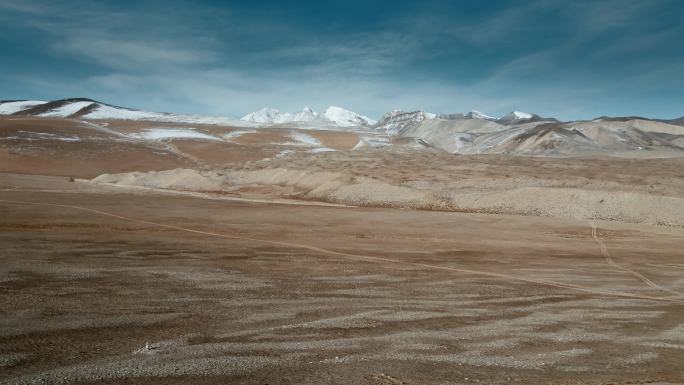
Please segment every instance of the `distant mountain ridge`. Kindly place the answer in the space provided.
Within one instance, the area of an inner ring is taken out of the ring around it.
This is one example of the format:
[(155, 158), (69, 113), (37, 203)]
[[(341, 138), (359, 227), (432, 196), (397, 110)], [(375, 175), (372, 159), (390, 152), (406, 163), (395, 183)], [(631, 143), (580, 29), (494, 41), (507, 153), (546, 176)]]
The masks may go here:
[(395, 133), (405, 128), (419, 124), (425, 120), (434, 119), (437, 115), (420, 110), (407, 112), (399, 109), (396, 109), (383, 115), (379, 121), (372, 127), (389, 133)]
[(307, 106), (297, 113), (284, 113), (272, 108), (266, 108), (247, 115), (240, 120), (231, 118), (144, 111), (107, 104), (88, 98), (71, 98), (51, 101), (27, 100), (0, 100), (0, 115), (28, 116), (90, 120), (130, 120), (253, 127), (266, 127), (282, 125), (288, 128), (299, 128), (337, 130), (350, 130), (365, 134), (365, 141), (380, 140), (388, 146), (393, 136), (400, 143), (411, 143), (419, 148), (427, 146), (454, 153), (471, 154), (496, 153), (522, 155), (567, 155), (591, 153), (611, 154), (634, 151), (684, 152), (684, 118), (670, 119), (649, 119), (635, 116), (617, 117), (604, 116), (596, 119), (564, 122), (527, 112), (513, 111), (499, 118), (495, 118), (478, 111), (472, 111), (466, 114), (461, 113), (437, 115), (422, 110), (406, 111), (396, 109), (385, 114), (376, 122), (367, 117), (333, 105), (320, 114)]
[[(335, 106), (330, 106), (320, 115), (307, 106), (297, 113), (282, 112), (274, 108), (265, 108), (243, 116), (240, 121), (269, 124), (305, 122), (324, 118), (342, 127), (356, 125), (381, 127), (383, 119), (388, 123), (401, 121), (418, 123), (424, 119), (442, 119), (446, 120), (465, 119), (481, 119), (493, 121), (506, 125), (544, 121), (559, 122), (559, 120), (551, 117), (543, 117), (537, 114), (519, 111), (512, 111), (499, 118), (474, 110), (467, 113), (433, 114), (422, 110), (410, 111), (395, 110), (385, 113), (378, 122), (366, 116)], [(0, 115), (8, 115), (12, 114), (29, 116), (82, 117), (89, 119), (145, 119), (191, 117), (195, 119), (202, 117), (209, 121), (238, 120), (232, 117), (181, 114), (164, 112), (153, 112), (118, 106), (83, 97), (78, 97), (49, 101), (18, 99), (0, 100)], [(636, 119), (654, 121), (677, 125), (684, 125), (684, 116), (673, 119), (660, 119), (637, 116), (602, 116), (592, 120), (603, 120), (626, 121)]]
[(89, 98), (70, 98), (50, 101), (14, 100), (0, 101), (0, 115), (32, 116), (45, 117), (103, 120), (134, 120), (168, 122), (203, 124), (216, 124), (235, 125), (238, 120), (228, 117), (178, 114), (163, 112), (153, 112), (117, 106), (100, 102)]
[(274, 108), (265, 108), (248, 114), (242, 117), (241, 120), (260, 124), (279, 124), (288, 123), (317, 122), (323, 124), (330, 124), (342, 127), (365, 126), (375, 125), (375, 121), (367, 117), (346, 109), (335, 106), (330, 106), (321, 114), (314, 111), (309, 107), (304, 107), (302, 111), (295, 113), (282, 112)]
[(672, 153), (684, 153), (684, 127), (664, 122), (642, 119), (599, 119), (588, 121), (561, 122), (544, 120), (506, 125), (500, 123), (501, 119), (494, 121), (462, 118), (453, 120), (439, 119), (425, 121), (419, 124), (399, 131), (398, 136), (418, 140), (429, 146), (441, 149), (448, 152), (466, 154), (485, 154), (492, 153), (522, 155), (571, 155), (597, 153), (610, 154), (638, 151), (666, 151)]

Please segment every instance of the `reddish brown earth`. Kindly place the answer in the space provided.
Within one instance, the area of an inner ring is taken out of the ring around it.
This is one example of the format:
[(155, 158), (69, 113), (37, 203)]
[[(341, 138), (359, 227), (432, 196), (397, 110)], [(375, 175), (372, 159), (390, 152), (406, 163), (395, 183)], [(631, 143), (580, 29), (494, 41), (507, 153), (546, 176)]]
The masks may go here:
[[(331, 196), (307, 197), (310, 179), (289, 184), (277, 175), (314, 175), (323, 186), (338, 180), (342, 190), (361, 182), (375, 196), (416, 189), (459, 194), (509, 190), (528, 186), (581, 189), (619, 195), (624, 192), (676, 199), (682, 198), (682, 159), (536, 158), (497, 156), (456, 156), (429, 149), (422, 151), (401, 147), (347, 151), (359, 142), (356, 134), (306, 130), (333, 152), (312, 154), (309, 147), (292, 142), (293, 129), (278, 128), (258, 130), (216, 126), (192, 126), (223, 140), (135, 140), (125, 136), (155, 127), (188, 127), (150, 122), (101, 122), (23, 117), (0, 118), (0, 384), (448, 384), (684, 384), (684, 236), (681, 227), (595, 221), (560, 218), (342, 206)], [(219, 191), (168, 191), (90, 183), (81, 179), (105, 173), (175, 169), (181, 167), (224, 177), (263, 171), (263, 176)]]
[(320, 131), (307, 131), (307, 133), (317, 139), (326, 147), (341, 151), (353, 149), (358, 143), (359, 141), (358, 135), (351, 132)]
[[(0, 377), (3, 383), (13, 383), (278, 384), (472, 384), (622, 384), (684, 381), (684, 298), (651, 286), (606, 261), (588, 223), (542, 218), (382, 209), (266, 204), (180, 196), (116, 192), (58, 178), (3, 174), (0, 196), (0, 305), (2, 322), (0, 330)], [(599, 222), (597, 235), (617, 262), (671, 291), (684, 292), (681, 232), (666, 228)]]

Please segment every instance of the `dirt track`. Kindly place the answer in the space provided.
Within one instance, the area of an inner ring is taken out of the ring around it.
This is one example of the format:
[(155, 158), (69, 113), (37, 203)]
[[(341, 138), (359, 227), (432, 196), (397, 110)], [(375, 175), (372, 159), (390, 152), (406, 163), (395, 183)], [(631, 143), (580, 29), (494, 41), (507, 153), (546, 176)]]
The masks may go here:
[[(411, 384), (521, 383), (540, 384), (683, 382), (684, 336), (683, 305), (669, 295), (684, 290), (681, 268), (681, 233), (673, 229), (599, 222), (594, 233), (586, 222), (540, 218), (402, 210), (285, 205), (207, 199), (178, 195), (100, 191), (58, 178), (0, 175), (0, 212), (0, 302), (3, 318), (0, 339), (0, 379), (7, 383), (100, 381), (126, 383), (194, 383), (387, 384), (403, 382)], [(602, 243), (622, 267), (643, 276), (655, 285), (606, 263)]]
[[(596, 235), (596, 227), (592, 223), (592, 236), (599, 243), (601, 250), (609, 264), (619, 269), (626, 271), (640, 279), (653, 288), (675, 294), (677, 298), (647, 296), (617, 291), (598, 290), (587, 287), (552, 281), (522, 277), (485, 271), (462, 269), (415, 262), (410, 262), (372, 256), (340, 252), (319, 247), (296, 243), (275, 241), (256, 238), (224, 234), (193, 229), (169, 224), (154, 222), (148, 220), (131, 218), (104, 211), (81, 206), (45, 203), (40, 203), (0, 199), (0, 203), (23, 206), (33, 205), (42, 206), (51, 206), (84, 211), (114, 218), (125, 221), (137, 223), (212, 237), (251, 241), (276, 246), (299, 248), (323, 254), (347, 259), (409, 265), (431, 269), (451, 271), (457, 273), (480, 275), (511, 281), (519, 281), (554, 287), (575, 290), (595, 294), (631, 298), (674, 302), (684, 305), (684, 300), (679, 300), (684, 294), (659, 286), (639, 273), (616, 264), (610, 256), (604, 244)], [(321, 206), (318, 204), (308, 204), (312, 206)]]
[(609, 253), (607, 248), (604, 242), (598, 237), (596, 224), (592, 221), (591, 223), (592, 231), (592, 236), (599, 245), (601, 251), (605, 258), (607, 263), (612, 266), (616, 268), (624, 271), (636, 277), (641, 280), (647, 285), (653, 288), (673, 294), (675, 297), (673, 298), (684, 298), (684, 293), (683, 293), (663, 287), (655, 283), (640, 273), (616, 263)]

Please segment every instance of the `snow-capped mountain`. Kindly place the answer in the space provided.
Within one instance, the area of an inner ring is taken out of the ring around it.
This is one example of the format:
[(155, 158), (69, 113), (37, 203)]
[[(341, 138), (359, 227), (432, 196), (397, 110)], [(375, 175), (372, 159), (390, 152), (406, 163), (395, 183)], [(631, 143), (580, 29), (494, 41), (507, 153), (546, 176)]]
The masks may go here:
[(473, 110), (465, 114), (463, 113), (457, 113), (441, 114), (436, 117), (439, 119), (448, 120), (471, 119), (477, 119), (493, 121), (497, 121), (498, 119), (482, 112), (477, 110)]
[(259, 110), (248, 114), (242, 117), (241, 120), (256, 123), (263, 123), (268, 124), (281, 123), (283, 115), (278, 109), (270, 108), (263, 108)]
[(375, 124), (374, 128), (385, 131), (392, 134), (397, 132), (404, 128), (416, 125), (428, 119), (434, 119), (437, 115), (420, 110), (408, 112), (396, 109), (383, 115), (381, 119)]
[(308, 107), (304, 107), (300, 112), (292, 114), (293, 113), (282, 112), (278, 109), (265, 107), (257, 111), (248, 114), (242, 117), (241, 120), (262, 124), (277, 124), (293, 122), (308, 122), (316, 120), (318, 118), (318, 114)]
[(146, 120), (151, 121), (208, 124), (244, 125), (265, 125), (291, 123), (307, 123), (324, 126), (341, 127), (372, 126), (376, 122), (367, 117), (339, 107), (333, 106), (328, 107), (323, 114), (319, 114), (309, 107), (305, 107), (297, 113), (282, 112), (273, 108), (264, 108), (246, 115), (238, 121), (233, 118), (217, 116), (185, 115), (180, 114), (152, 112), (116, 106), (85, 98), (71, 98), (52, 101), (14, 100), (0, 101), (0, 115), (18, 115), (63, 118), (130, 120)]
[(316, 120), (318, 118), (318, 114), (311, 109), (310, 107), (306, 106), (298, 113), (294, 114), (294, 115), (291, 119), (292, 121), (299, 122), (308, 122)]
[(441, 114), (437, 115), (437, 119), (448, 120), (455, 120), (460, 119), (464, 119), (467, 117), (462, 113), (451, 113), (447, 114)]
[(476, 110), (473, 110), (465, 115), (466, 118), (473, 119), (495, 120), (497, 120), (497, 118), (487, 115), (481, 112)]
[(525, 112), (517, 111), (513, 111), (498, 119), (499, 123), (508, 125), (521, 123), (528, 122), (535, 120), (541, 120), (541, 117), (535, 114)]
[(369, 126), (375, 123), (372, 119), (348, 110), (334, 106), (329, 106), (322, 114), (318, 114), (310, 108), (306, 107), (300, 112), (294, 114), (280, 111), (273, 108), (264, 108), (258, 111), (245, 115), (241, 120), (262, 124), (273, 124), (307, 122), (318, 123), (324, 125), (333, 125), (342, 127), (365, 126)]
[(47, 102), (43, 101), (0, 101), (0, 115), (16, 115), (58, 118), (73, 118), (103, 120), (137, 120), (202, 124), (216, 124), (235, 125), (240, 122), (233, 118), (218, 116), (187, 115), (181, 114), (146, 111), (115, 106), (85, 98), (72, 98)]
[(563, 123), (534, 115), (525, 122), (520, 121), (510, 125), (503, 125), (498, 121), (491, 121), (480, 119), (442, 119), (428, 120), (397, 132), (398, 137), (419, 140), (434, 148), (442, 149), (449, 152), (467, 154), (494, 153), (525, 155), (563, 155), (647, 151), (684, 152), (684, 127), (664, 122), (639, 118), (616, 118), (569, 122)]
[[(588, 121), (562, 122), (530, 113), (514, 111), (497, 119), (478, 111), (436, 116), (421, 110), (413, 111), (395, 110), (385, 114), (379, 122), (340, 107), (332, 106), (319, 114), (307, 106), (295, 114), (267, 108), (248, 114), (240, 122), (230, 118), (153, 112), (120, 107), (84, 98), (73, 98), (52, 101), (22, 100), (0, 101), (0, 115), (29, 116), (91, 120), (125, 120), (257, 127), (278, 124), (288, 124), (288, 128), (312, 128), (334, 130), (355, 130), (363, 134), (359, 143), (370, 144), (380, 139), (383, 146), (389, 145), (392, 137), (411, 143), (463, 154), (496, 153), (527, 155), (566, 155), (588, 153), (607, 153), (654, 150), (684, 152), (684, 128), (679, 120), (648, 119), (637, 117), (604, 117)], [(155, 128), (140, 134), (142, 139), (177, 138), (196, 138), (206, 140), (221, 140), (204, 132), (197, 131), (193, 128)], [(297, 136), (295, 142), (299, 143), (304, 136)], [(373, 132), (356, 128), (373, 128)]]
[(323, 114), (324, 117), (339, 126), (345, 127), (356, 126), (368, 126), (372, 125), (377, 122), (367, 117), (345, 109), (335, 106), (329, 106)]

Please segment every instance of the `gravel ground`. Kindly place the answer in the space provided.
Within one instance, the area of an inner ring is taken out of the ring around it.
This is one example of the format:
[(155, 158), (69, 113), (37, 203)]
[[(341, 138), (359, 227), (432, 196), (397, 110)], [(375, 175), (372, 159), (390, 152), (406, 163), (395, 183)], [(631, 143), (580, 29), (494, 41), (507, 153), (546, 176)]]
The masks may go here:
[[(546, 218), (368, 208), (347, 208), (280, 205), (201, 199), (192, 197), (71, 190), (41, 177), (17, 179), (0, 175), (0, 184), (30, 184), (28, 191), (0, 191), (0, 303), (0, 384), (70, 383), (144, 384), (460, 384), (481, 383), (568, 384), (683, 383), (684, 321), (683, 302), (606, 263), (587, 222)], [(673, 290), (684, 290), (680, 272), (682, 236), (676, 229), (598, 221), (599, 231), (614, 260)], [(133, 222), (66, 207), (10, 204), (6, 200), (83, 206), (149, 222)], [(159, 227), (155, 223), (225, 235), (229, 238)], [(607, 296), (606, 291), (620, 291), (628, 296)]]

